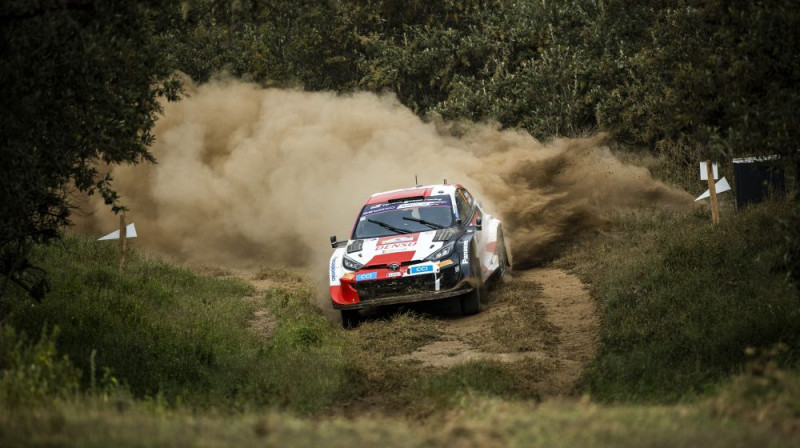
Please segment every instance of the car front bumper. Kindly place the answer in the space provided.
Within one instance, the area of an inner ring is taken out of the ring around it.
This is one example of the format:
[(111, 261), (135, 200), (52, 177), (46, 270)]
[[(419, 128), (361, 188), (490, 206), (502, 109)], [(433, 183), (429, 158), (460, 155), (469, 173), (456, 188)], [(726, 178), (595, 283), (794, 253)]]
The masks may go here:
[(475, 286), (468, 278), (464, 278), (461, 269), (457, 268), (458, 264), (448, 268), (444, 268), (435, 274), (401, 277), (394, 279), (383, 279), (370, 281), (354, 282), (342, 281), (341, 288), (336, 298), (332, 296), (333, 309), (344, 310), (362, 309), (368, 307), (444, 299), (467, 293), (473, 290)]

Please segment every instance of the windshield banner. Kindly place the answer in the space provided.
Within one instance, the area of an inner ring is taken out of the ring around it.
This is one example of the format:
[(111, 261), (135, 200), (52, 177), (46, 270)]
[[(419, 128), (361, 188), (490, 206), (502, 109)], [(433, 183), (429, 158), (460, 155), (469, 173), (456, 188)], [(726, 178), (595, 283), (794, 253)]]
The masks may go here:
[(451, 207), (451, 202), (449, 196), (438, 196), (434, 197), (430, 197), (423, 200), (419, 200), (399, 202), (375, 204), (366, 207), (361, 216), (369, 216), (390, 211), (422, 207)]

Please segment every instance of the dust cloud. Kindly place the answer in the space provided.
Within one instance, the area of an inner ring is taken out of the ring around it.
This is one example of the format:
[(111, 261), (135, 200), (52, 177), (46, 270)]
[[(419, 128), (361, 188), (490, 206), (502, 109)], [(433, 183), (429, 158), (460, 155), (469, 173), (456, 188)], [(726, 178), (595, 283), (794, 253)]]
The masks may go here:
[[(190, 96), (177, 103), (167, 103), (155, 129), (156, 141), (151, 149), (158, 162), (154, 165), (121, 166), (113, 169), (114, 185), (129, 209), (128, 220), (136, 223), (139, 237), (134, 244), (142, 250), (179, 262), (249, 269), (274, 265), (309, 266), (323, 273), (330, 253), (329, 234), (346, 240), (361, 205), (374, 192), (414, 186), (415, 174), (420, 183), (458, 182), (472, 191), (490, 213), (497, 212), (504, 221), (516, 268), (532, 266), (555, 256), (564, 245), (586, 230), (603, 225), (610, 210), (647, 206), (690, 207), (692, 197), (653, 180), (646, 169), (622, 164), (607, 149), (604, 136), (540, 143), (525, 133), (483, 124), (425, 123), (392, 96), (361, 93), (343, 95), (263, 88), (241, 81), (221, 80), (201, 85), (186, 84)], [(114, 229), (118, 221), (99, 200), (90, 197), (75, 218), (80, 230), (99, 235)]]

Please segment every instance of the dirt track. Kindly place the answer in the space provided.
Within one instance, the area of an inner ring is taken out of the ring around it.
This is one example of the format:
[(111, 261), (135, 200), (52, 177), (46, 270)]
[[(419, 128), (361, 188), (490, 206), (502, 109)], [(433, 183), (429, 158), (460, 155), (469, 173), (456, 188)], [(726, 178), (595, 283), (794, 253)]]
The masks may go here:
[(543, 286), (542, 302), (545, 306), (548, 320), (559, 329), (559, 341), (554, 354), (556, 369), (551, 378), (555, 393), (572, 393), (586, 366), (594, 358), (599, 340), (600, 322), (597, 308), (586, 287), (578, 278), (562, 270), (556, 269), (540, 269), (525, 272), (522, 278), (532, 278)]
[[(488, 360), (510, 363), (525, 363), (536, 366), (537, 389), (542, 397), (573, 395), (584, 369), (595, 355), (599, 332), (599, 317), (595, 304), (586, 287), (578, 278), (560, 269), (543, 268), (514, 273), (512, 277), (491, 291), (484, 303), (482, 313), (466, 317), (449, 314), (435, 303), (409, 308), (413, 312), (426, 316), (425, 321), (434, 323), (439, 331), (422, 345), (391, 357), (386, 361), (401, 363), (425, 371), (445, 369), (474, 360)], [(253, 323), (254, 329), (264, 336), (269, 337), (276, 322), (263, 310), (256, 313)], [(397, 309), (376, 312), (366, 318), (372, 327), (388, 325)], [(260, 292), (273, 287), (295, 289), (298, 283), (284, 284), (270, 280), (256, 280), (244, 275)]]
[(540, 379), (544, 395), (568, 395), (573, 393), (585, 367), (594, 357), (598, 339), (599, 319), (595, 305), (583, 283), (576, 277), (562, 270), (547, 268), (515, 273), (514, 278), (490, 294), (482, 312), (474, 316), (445, 318), (441, 337), (409, 354), (398, 356), (395, 360), (414, 360), (424, 367), (445, 368), (474, 360), (491, 360), (505, 362), (515, 362), (530, 358), (547, 367), (545, 378)]

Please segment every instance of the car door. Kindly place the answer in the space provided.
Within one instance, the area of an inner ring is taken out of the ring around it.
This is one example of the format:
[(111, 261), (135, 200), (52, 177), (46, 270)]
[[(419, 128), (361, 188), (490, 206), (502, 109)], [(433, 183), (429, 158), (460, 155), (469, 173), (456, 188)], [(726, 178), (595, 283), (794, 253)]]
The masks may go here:
[(484, 212), (471, 195), (464, 187), (457, 189), (456, 200), (459, 210), (460, 218), (469, 231), (475, 232), (473, 237), (481, 266), (482, 277), (485, 279), (487, 275), (487, 256), (486, 249), (488, 241), (488, 232), (478, 228), (477, 224), (480, 219), (483, 227), (485, 219)]

